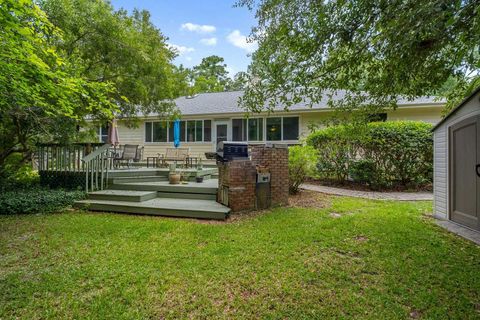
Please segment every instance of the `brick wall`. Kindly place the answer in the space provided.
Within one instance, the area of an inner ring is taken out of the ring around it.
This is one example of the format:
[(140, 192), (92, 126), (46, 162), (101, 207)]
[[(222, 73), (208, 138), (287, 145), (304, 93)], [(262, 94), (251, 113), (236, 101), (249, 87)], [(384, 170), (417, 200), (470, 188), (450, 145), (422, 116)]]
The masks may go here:
[(270, 147), (265, 145), (260, 145), (252, 147), (251, 154), (251, 158), (254, 165), (260, 165), (268, 167), (271, 175), (271, 204), (274, 206), (288, 205), (289, 185), (288, 160), (288, 149), (287, 145), (278, 144)]
[[(251, 148), (251, 160), (236, 160), (218, 165), (219, 171), (219, 178), (218, 201), (228, 205), (234, 212), (252, 210), (256, 209), (255, 189), (256, 185), (256, 165), (267, 167), (271, 175), (271, 204), (274, 206), (288, 205), (288, 149), (286, 145), (274, 145), (272, 146), (260, 145)], [(223, 201), (226, 195), (228, 198), (228, 204)]]
[[(256, 173), (256, 169), (251, 160), (236, 160), (222, 164), (219, 164), (219, 180), (218, 197), (219, 201), (229, 206), (233, 212), (253, 210), (255, 209), (255, 193)], [(224, 192), (228, 193), (228, 203), (223, 202)], [(225, 187), (228, 190), (224, 190)]]

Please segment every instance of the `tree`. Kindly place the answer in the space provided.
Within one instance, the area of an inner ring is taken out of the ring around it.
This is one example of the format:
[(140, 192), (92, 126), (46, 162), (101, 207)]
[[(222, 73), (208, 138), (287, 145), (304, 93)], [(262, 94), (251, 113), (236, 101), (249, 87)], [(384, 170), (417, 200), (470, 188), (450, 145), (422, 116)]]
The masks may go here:
[(172, 106), (171, 100), (180, 94), (183, 86), (177, 82), (181, 77), (172, 63), (175, 54), (166, 44), (167, 38), (151, 23), (149, 11), (134, 10), (130, 17), (125, 10), (115, 11), (110, 3), (102, 0), (42, 0), (41, 5), (54, 25), (63, 30), (64, 35), (63, 40), (57, 44), (68, 54), (69, 59), (82, 64), (81, 73), (91, 81), (112, 83), (115, 89), (112, 98), (119, 107), (121, 115), (128, 117), (135, 116), (139, 111), (144, 113), (155, 112), (163, 113), (171, 111)]
[(248, 82), (248, 74), (242, 71), (235, 74), (234, 77), (227, 82), (226, 89), (228, 91), (236, 91), (243, 90), (245, 89)]
[(229, 79), (228, 77), (228, 73), (226, 69), (227, 66), (224, 62), (224, 58), (217, 56), (214, 55), (203, 58), (200, 64), (196, 66), (194, 66), (191, 75), (192, 80), (193, 84), (193, 93), (212, 92), (220, 92), (225, 90), (225, 87)]
[(324, 1), (282, 0), (240, 0), (237, 4), (255, 10), (258, 22), (252, 33), (252, 39), (259, 42), (259, 48), (253, 55), (251, 70), (254, 85), (248, 87), (242, 102), (249, 111), (259, 111), (267, 100), (270, 109), (280, 101), (287, 106), (304, 100), (308, 105), (318, 102), (324, 94), (333, 94), (335, 90), (344, 89), (349, 92), (345, 98), (337, 102), (330, 100), (332, 106), (357, 109), (360, 104), (374, 108), (394, 107), (399, 95), (409, 98), (439, 93), (445, 82), (453, 75), (458, 81), (446, 95), (451, 103), (465, 95), (472, 83), (479, 83), (480, 56), (478, 52), (480, 40), (480, 17), (478, 0), (448, 1), (443, 0), (369, 1), (342, 0)]
[(109, 119), (116, 107), (107, 97), (114, 91), (108, 82), (102, 83), (92, 82), (81, 76), (79, 71), (53, 44), (62, 40), (60, 31), (51, 24), (42, 10), (30, 0), (3, 0), (0, 6), (0, 159), (0, 179), (4, 176), (5, 162), (13, 153), (19, 153), (23, 156), (19, 164), (29, 159), (32, 144), (53, 132), (58, 131), (58, 124), (77, 121), (89, 113)]

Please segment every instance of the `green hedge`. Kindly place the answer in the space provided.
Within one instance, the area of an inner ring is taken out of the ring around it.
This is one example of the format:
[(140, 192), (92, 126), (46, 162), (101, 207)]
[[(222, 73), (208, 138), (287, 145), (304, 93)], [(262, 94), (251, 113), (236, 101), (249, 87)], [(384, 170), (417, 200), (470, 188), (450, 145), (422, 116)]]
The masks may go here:
[(4, 192), (0, 194), (0, 214), (8, 215), (15, 214), (46, 213), (55, 212), (70, 206), (77, 200), (83, 199), (86, 194), (82, 191), (69, 191), (49, 189), (39, 189), (20, 190)]
[(316, 131), (307, 138), (307, 144), (317, 149), (319, 155), (318, 166), (320, 177), (341, 181), (351, 178), (359, 182), (365, 183), (376, 189), (401, 185), (409, 187), (415, 187), (432, 182), (433, 160), (433, 146), (432, 125), (424, 122), (406, 121), (391, 121), (370, 123), (362, 127), (356, 127), (343, 125), (330, 127)]
[(289, 192), (293, 194), (297, 193), (300, 185), (305, 181), (307, 177), (313, 175), (315, 169), (315, 165), (317, 161), (317, 153), (314, 147), (308, 146), (293, 146), (289, 148)]

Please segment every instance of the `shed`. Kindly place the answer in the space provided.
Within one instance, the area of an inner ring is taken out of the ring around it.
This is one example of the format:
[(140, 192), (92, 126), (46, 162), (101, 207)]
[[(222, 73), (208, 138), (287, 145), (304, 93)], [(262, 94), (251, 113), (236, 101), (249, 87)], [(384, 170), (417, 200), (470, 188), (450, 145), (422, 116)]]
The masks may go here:
[(436, 218), (450, 221), (480, 232), (480, 86), (456, 107), (434, 127), (434, 214)]

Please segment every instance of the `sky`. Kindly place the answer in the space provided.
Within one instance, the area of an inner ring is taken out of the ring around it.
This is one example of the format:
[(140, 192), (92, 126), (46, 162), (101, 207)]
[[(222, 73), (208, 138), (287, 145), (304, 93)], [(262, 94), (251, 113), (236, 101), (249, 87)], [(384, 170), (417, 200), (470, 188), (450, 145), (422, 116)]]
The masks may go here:
[(151, 19), (154, 25), (160, 29), (163, 34), (169, 38), (168, 42), (172, 47), (176, 48), (179, 55), (173, 62), (178, 65), (182, 64), (187, 67), (191, 67), (200, 63), (202, 58), (212, 55), (217, 55), (224, 58), (231, 76), (240, 71), (246, 71), (251, 59), (250, 55), (256, 48), (256, 44), (246, 41), (251, 29), (255, 24), (254, 13), (245, 8), (233, 7), (235, 0), (119, 0), (110, 0), (115, 9), (123, 8), (130, 12), (135, 8), (148, 10), (151, 14)]

